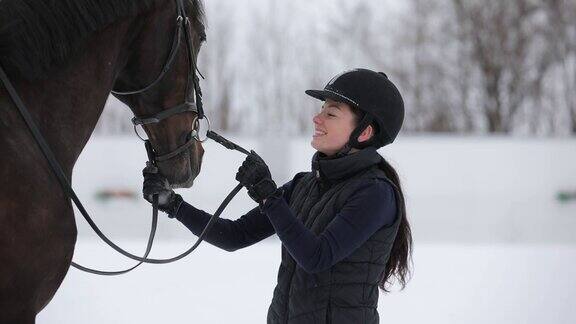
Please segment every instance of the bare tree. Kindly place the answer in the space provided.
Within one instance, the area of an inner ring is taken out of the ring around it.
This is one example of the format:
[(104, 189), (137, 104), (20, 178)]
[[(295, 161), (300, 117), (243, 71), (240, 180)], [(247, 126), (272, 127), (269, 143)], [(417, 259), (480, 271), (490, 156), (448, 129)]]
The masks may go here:
[(535, 87), (539, 88), (542, 83), (542, 76), (552, 63), (551, 57), (542, 53), (546, 46), (542, 44), (542, 24), (541, 15), (543, 7), (542, 1), (522, 0), (499, 1), (495, 0), (483, 1), (471, 1), (453, 0), (455, 11), (459, 21), (464, 24), (464, 36), (471, 42), (472, 50), (471, 61), (477, 66), (477, 70), (481, 78), (481, 88), (483, 92), (481, 103), (488, 131), (492, 133), (508, 133), (512, 131), (514, 119), (518, 116), (521, 107), (530, 99)]
[(392, 76), (399, 80), (404, 92), (407, 108), (406, 127), (415, 132), (453, 132), (457, 131), (466, 132), (472, 129), (468, 109), (467, 101), (463, 99), (466, 92), (457, 90), (466, 90), (470, 87), (469, 82), (463, 82), (463, 67), (468, 66), (461, 61), (461, 47), (458, 41), (456, 24), (450, 8), (444, 1), (428, 0), (414, 0), (408, 2), (401, 19), (396, 25), (393, 33), (388, 33), (380, 37), (380, 42), (386, 42), (381, 37), (388, 37), (394, 39), (394, 45), (386, 52), (387, 59), (392, 60), (393, 64), (390, 69)]
[(576, 135), (576, 2), (572, 0), (551, 0), (546, 2), (545, 6), (548, 24), (548, 31), (547, 36), (550, 41), (559, 66), (559, 75), (558, 80), (561, 85), (561, 97), (570, 120), (570, 132)]
[(232, 42), (235, 36), (233, 32), (233, 27), (232, 22), (234, 18), (232, 8), (223, 1), (210, 1), (206, 3), (207, 7), (207, 15), (209, 18), (207, 29), (207, 42), (200, 54), (200, 65), (206, 73), (206, 79), (203, 83), (204, 96), (207, 114), (212, 117), (213, 121), (214, 127), (222, 131), (230, 131), (235, 126), (231, 119), (233, 88), (235, 80), (235, 69), (233, 65), (232, 58), (235, 54), (232, 47)]
[[(206, 1), (208, 24), (208, 41), (201, 52), (199, 66), (207, 78), (202, 83), (207, 114), (217, 129), (241, 133), (300, 134), (311, 131), (311, 119), (320, 104), (302, 93), (304, 89), (322, 87), (331, 76), (346, 69), (362, 67), (383, 71), (399, 86), (406, 103), (405, 132), (477, 132), (500, 133), (556, 134), (576, 133), (576, 0), (414, 0), (403, 2), (362, 0), (353, 1), (261, 0), (234, 2), (223, 0)], [(101, 133), (119, 133), (131, 131), (127, 109), (106, 108), (97, 129)]]

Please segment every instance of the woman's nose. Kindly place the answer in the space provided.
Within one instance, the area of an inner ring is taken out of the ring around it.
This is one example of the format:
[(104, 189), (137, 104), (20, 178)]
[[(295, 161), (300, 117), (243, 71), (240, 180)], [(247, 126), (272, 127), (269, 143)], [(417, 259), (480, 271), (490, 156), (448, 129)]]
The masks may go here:
[(316, 114), (313, 118), (313, 122), (316, 124), (320, 124), (321, 122), (321, 114), (319, 113), (320, 114)]

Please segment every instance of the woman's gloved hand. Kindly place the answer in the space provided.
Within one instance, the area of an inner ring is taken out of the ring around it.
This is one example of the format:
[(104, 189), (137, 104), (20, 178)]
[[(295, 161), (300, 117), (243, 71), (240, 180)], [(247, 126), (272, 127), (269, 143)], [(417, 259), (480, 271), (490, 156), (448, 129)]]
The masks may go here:
[(158, 168), (150, 164), (148, 164), (143, 170), (144, 181), (143, 186), (143, 196), (148, 202), (153, 203), (153, 195), (158, 194), (158, 209), (168, 214), (170, 218), (175, 217), (183, 200), (181, 196), (177, 194), (171, 189), (167, 179), (158, 172)]
[(276, 192), (277, 187), (272, 178), (268, 167), (261, 157), (252, 150), (240, 167), (236, 175), (236, 180), (238, 181), (247, 188), (249, 196), (255, 201), (260, 204), (266, 199)]

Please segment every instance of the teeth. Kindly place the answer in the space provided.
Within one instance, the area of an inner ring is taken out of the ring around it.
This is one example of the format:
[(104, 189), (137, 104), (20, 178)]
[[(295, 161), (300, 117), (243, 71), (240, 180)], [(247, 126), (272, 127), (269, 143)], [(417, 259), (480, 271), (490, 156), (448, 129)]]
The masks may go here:
[(317, 131), (316, 129), (315, 134), (316, 135), (325, 135), (326, 133), (321, 131)]

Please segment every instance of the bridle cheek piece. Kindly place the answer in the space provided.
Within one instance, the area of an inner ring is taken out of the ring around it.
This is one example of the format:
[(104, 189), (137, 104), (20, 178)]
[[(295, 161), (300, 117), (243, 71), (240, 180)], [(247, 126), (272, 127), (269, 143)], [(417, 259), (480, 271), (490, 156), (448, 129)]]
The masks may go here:
[[(196, 58), (192, 42), (191, 23), (185, 11), (183, 0), (176, 0), (177, 6), (176, 31), (175, 31), (170, 53), (159, 75), (148, 85), (137, 90), (125, 91), (112, 90), (111, 93), (120, 96), (134, 95), (143, 93), (151, 89), (159, 83), (171, 69), (180, 47), (182, 36), (183, 34), (186, 45), (188, 64), (189, 69), (188, 73), (184, 103), (161, 111), (153, 116), (132, 118), (134, 129), (139, 138), (145, 141), (145, 146), (151, 163), (163, 162), (173, 158), (186, 150), (196, 142), (204, 143), (209, 137), (200, 138), (200, 125), (199, 120), (206, 119), (207, 123), (207, 128), (206, 135), (211, 131), (211, 124), (208, 117), (203, 114), (202, 94), (197, 73)], [(174, 150), (164, 154), (159, 155), (153, 150), (149, 140), (145, 139), (137, 132), (136, 127), (141, 125), (144, 129), (147, 125), (154, 125), (173, 115), (192, 111), (196, 114), (189, 137), (185, 143)], [(190, 84), (192, 84), (195, 96), (195, 100), (191, 100), (190, 95)]]

